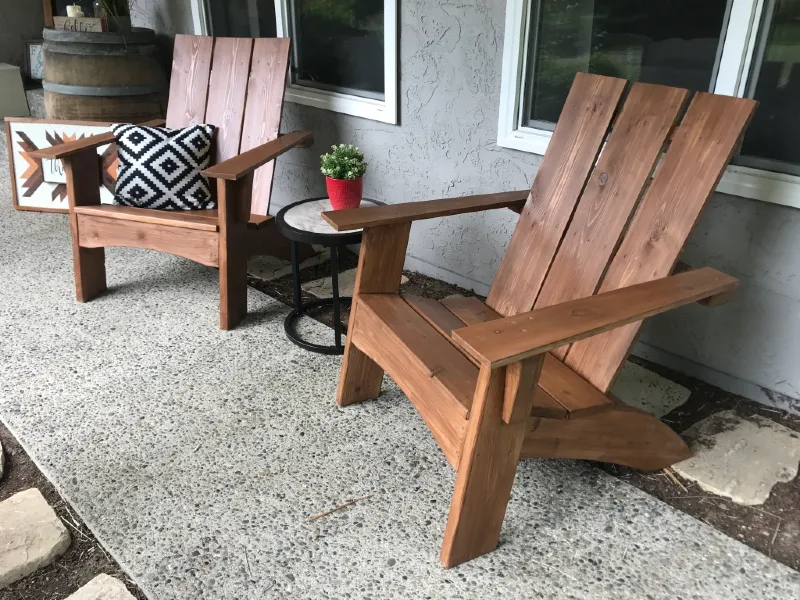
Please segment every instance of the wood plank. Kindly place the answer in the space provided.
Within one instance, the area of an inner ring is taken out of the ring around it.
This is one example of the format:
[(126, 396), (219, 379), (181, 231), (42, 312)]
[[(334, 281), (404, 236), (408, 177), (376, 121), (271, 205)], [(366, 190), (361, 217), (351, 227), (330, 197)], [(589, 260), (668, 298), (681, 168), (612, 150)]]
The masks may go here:
[[(548, 352), (545, 356), (535, 395), (531, 415), (550, 418), (581, 418), (611, 409), (611, 402), (606, 396), (567, 367)], [(451, 296), (440, 302), (467, 326), (503, 318), (476, 297)], [(447, 335), (452, 335), (453, 327)]]
[[(705, 204), (715, 189), (749, 122), (757, 104), (751, 100), (697, 93), (680, 125), (675, 131), (672, 142), (600, 286), (603, 292), (667, 276), (672, 270)], [(626, 327), (573, 345), (566, 357), (566, 364), (602, 391), (610, 389), (622, 364), (636, 339), (641, 323), (635, 323)]]
[(149, 223), (141, 223), (134, 227), (129, 222), (98, 216), (76, 214), (80, 245), (84, 248), (101, 248), (105, 246), (124, 246), (158, 250), (187, 258), (208, 266), (218, 267), (218, 233), (200, 230), (192, 230)]
[[(240, 151), (245, 152), (277, 138), (280, 125), (288, 67), (290, 46), (290, 38), (259, 38), (254, 41), (251, 71), (247, 94), (243, 133)], [(258, 169), (255, 173), (253, 189), (253, 214), (268, 215), (275, 163), (271, 161)]]
[[(594, 294), (602, 276), (621, 239), (622, 234), (654, 169), (663, 147), (688, 96), (688, 90), (636, 82), (632, 87), (597, 164), (589, 178), (576, 210), (533, 308), (545, 307)], [(552, 351), (559, 358), (563, 358), (568, 348), (562, 347)]]
[(106, 291), (107, 287), (104, 249), (100, 247), (88, 248), (81, 241), (83, 229), (75, 209), (80, 206), (100, 205), (100, 176), (97, 155), (93, 148), (88, 148), (64, 159), (63, 164), (67, 181), (67, 194), (70, 210), (69, 215), (76, 295), (78, 302), (87, 302)]
[(235, 181), (251, 174), (257, 169), (291, 149), (310, 147), (313, 143), (313, 135), (309, 132), (297, 131), (279, 137), (258, 147), (238, 155), (223, 162), (215, 164), (202, 172), (205, 176), (224, 180)]
[[(506, 369), (493, 370), (482, 366), (475, 390), (473, 415), (469, 422), (458, 469), (440, 556), (441, 561), (447, 569), (496, 549), (528, 424), (523, 421), (506, 424), (501, 417), (504, 400), (507, 394), (515, 394), (516, 390), (507, 390)], [(521, 394), (520, 399), (529, 403), (520, 407), (520, 412), (530, 411), (531, 394)]]
[(587, 178), (596, 160), (626, 83), (625, 80), (581, 73), (577, 73), (527, 201), (485, 303), (501, 314), (507, 316), (531, 310), (572, 215)]
[(215, 135), (215, 162), (221, 162), (238, 155), (241, 141), (253, 44), (253, 40), (248, 38), (217, 38), (215, 42), (205, 117), (205, 123), (212, 124), (218, 128)]
[(170, 211), (122, 206), (102, 205), (96, 206), (76, 207), (75, 212), (81, 214), (99, 216), (126, 221), (150, 223), (168, 226), (210, 231), (218, 231), (218, 221), (217, 210), (179, 211)]
[(186, 35), (178, 34), (175, 38), (169, 100), (167, 112), (166, 126), (172, 129), (185, 127), (194, 124), (204, 123), (214, 42), (213, 37)]
[(692, 271), (540, 309), (454, 331), (453, 339), (483, 365), (489, 365), (494, 368), (551, 350), (567, 343), (595, 335), (704, 298), (729, 291), (739, 283), (736, 279), (709, 267)]
[(519, 206), (524, 205), (530, 190), (522, 190), (509, 192), (424, 201), (323, 212), (322, 216), (337, 232), (409, 222), (466, 213)]
[(546, 355), (540, 355), (510, 364), (505, 369), (505, 385), (502, 412), (503, 421), (509, 425), (526, 421), (532, 411), (532, 399), (535, 399), (535, 393), (542, 370), (543, 363)]
[(521, 458), (564, 458), (594, 460), (619, 464), (647, 471), (656, 471), (691, 457), (692, 453), (680, 437), (665, 424), (653, 416), (616, 401), (612, 410), (583, 419), (567, 420), (543, 419), (531, 418), (521, 452)]
[(43, 0), (44, 27), (49, 28), (54, 28), (53, 0)]
[[(74, 141), (56, 145), (36, 150), (28, 153), (33, 158), (56, 160), (79, 153), (88, 148), (94, 148), (115, 142), (114, 134), (111, 131), (93, 136), (84, 137)], [(143, 122), (143, 126), (159, 127), (165, 123), (162, 119)], [(96, 123), (91, 123), (91, 125), (99, 125)], [(71, 124), (71, 122), (65, 122), (65, 124)]]
[[(349, 323), (357, 324), (359, 319), (357, 298), (361, 294), (375, 293), (396, 294), (399, 288), (410, 231), (410, 222), (397, 225), (393, 225), (366, 229), (363, 234), (356, 279), (353, 294), (354, 300)], [(368, 399), (374, 399), (379, 395), (383, 376), (383, 369), (366, 353), (352, 343), (352, 335), (347, 335), (345, 351), (337, 392), (337, 402), (339, 406), (345, 406)]]
[(358, 318), (354, 320), (348, 340), (373, 360), (397, 382), (419, 413), (452, 465), (457, 467), (478, 372), (477, 368), (431, 327), (396, 294), (361, 294), (356, 297), (355, 304)]
[[(6, 117), (4, 125), (6, 140), (6, 147), (8, 163), (11, 171), (10, 178), (10, 184), (12, 196), (12, 204), (15, 209), (19, 210), (16, 175), (14, 171), (14, 167), (15, 155), (13, 137), (10, 120)], [(49, 2), (49, 0), (45, 0), (45, 6)]]
[(401, 297), (410, 306), (442, 335), (449, 339), (452, 335), (452, 331), (463, 327), (462, 321), (439, 302), (435, 299), (403, 294)]
[(247, 261), (248, 255), (247, 240), (251, 201), (252, 175), (244, 179), (237, 181), (218, 180), (217, 191), (219, 218), (218, 254), (220, 289), (220, 329), (230, 330), (236, 327), (247, 314)]

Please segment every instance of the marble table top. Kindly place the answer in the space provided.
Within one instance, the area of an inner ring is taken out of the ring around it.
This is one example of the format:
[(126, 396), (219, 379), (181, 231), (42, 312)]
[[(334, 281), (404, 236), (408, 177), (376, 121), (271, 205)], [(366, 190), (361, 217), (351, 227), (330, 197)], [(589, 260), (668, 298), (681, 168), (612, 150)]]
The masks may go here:
[[(344, 235), (351, 234), (362, 230), (337, 231), (332, 227), (322, 218), (321, 213), (332, 210), (330, 202), (328, 198), (299, 203), (290, 208), (285, 212), (283, 217), (286, 224), (296, 229), (309, 232), (330, 235)], [(380, 204), (366, 198), (362, 200), (361, 207), (373, 206), (377, 206)]]

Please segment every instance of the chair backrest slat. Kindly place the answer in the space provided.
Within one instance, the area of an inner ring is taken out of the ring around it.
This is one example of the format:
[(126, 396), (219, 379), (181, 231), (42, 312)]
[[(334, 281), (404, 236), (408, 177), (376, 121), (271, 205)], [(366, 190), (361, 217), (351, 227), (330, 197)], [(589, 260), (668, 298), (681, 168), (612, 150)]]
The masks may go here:
[(218, 128), (215, 137), (215, 160), (220, 162), (238, 155), (241, 140), (253, 43), (251, 38), (216, 38), (215, 42), (205, 118), (205, 123), (214, 125)]
[[(704, 205), (713, 192), (738, 145), (757, 104), (752, 100), (697, 93), (680, 124), (675, 130), (670, 146), (621, 243), (597, 291), (604, 292), (668, 276), (672, 271)], [(641, 326), (639, 322), (572, 344), (564, 362), (604, 393), (612, 386), (619, 369), (629, 353)]]
[(203, 123), (205, 117), (213, 48), (213, 38), (209, 37), (185, 35), (177, 35), (175, 39), (171, 82), (166, 124), (170, 128), (178, 128), (185, 127), (192, 123)]
[(569, 94), (547, 151), (535, 179), (529, 196), (485, 303), (504, 316), (526, 311), (532, 308), (600, 149), (626, 84), (625, 80), (578, 73)]
[[(649, 182), (664, 145), (688, 96), (688, 90), (635, 82), (628, 93), (624, 106), (615, 122), (602, 153), (591, 175), (534, 306), (540, 308), (588, 296), (594, 294), (645, 187)], [(560, 359), (566, 354), (567, 346), (553, 351)]]
[[(249, 84), (241, 145), (241, 151), (244, 152), (274, 139), (278, 136), (281, 118), (290, 47), (290, 38), (260, 38), (255, 40), (253, 51), (251, 73)], [(254, 177), (251, 213), (265, 216), (269, 209), (275, 162), (274, 160), (255, 171)]]

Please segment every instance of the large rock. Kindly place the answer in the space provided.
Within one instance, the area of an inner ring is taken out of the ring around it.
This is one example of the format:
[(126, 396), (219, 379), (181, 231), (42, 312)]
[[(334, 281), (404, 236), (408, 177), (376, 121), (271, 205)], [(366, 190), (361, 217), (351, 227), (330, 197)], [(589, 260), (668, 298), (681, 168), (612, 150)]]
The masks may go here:
[(65, 600), (135, 600), (134, 596), (129, 593), (124, 584), (117, 579), (106, 574), (100, 574)]
[(72, 540), (66, 528), (41, 494), (38, 489), (33, 488), (19, 493), (0, 503), (0, 590), (42, 567), (48, 565), (67, 550)]

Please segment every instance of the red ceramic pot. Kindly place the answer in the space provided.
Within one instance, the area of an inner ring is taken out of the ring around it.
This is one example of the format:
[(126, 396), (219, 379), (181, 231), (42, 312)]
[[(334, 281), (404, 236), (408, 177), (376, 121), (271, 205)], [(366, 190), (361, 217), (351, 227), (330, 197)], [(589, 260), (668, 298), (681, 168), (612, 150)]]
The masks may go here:
[(333, 179), (326, 176), (326, 184), (328, 195), (331, 205), (334, 210), (339, 210), (359, 207), (363, 196), (363, 177), (353, 180), (347, 180)]

